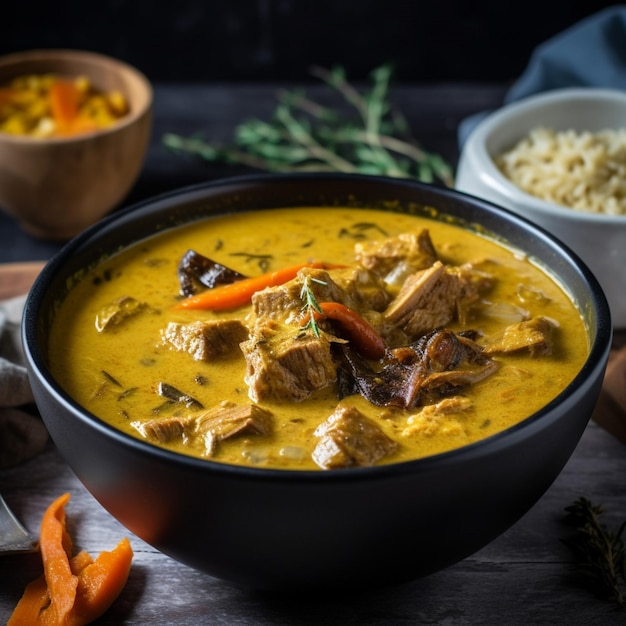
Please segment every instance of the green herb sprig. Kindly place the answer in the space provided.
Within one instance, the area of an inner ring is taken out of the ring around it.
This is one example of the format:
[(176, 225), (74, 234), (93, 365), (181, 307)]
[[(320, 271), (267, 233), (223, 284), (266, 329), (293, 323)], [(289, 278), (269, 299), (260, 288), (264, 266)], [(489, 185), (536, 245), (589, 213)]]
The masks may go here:
[(300, 297), (303, 302), (302, 310), (303, 316), (307, 321), (302, 330), (311, 330), (316, 337), (320, 338), (320, 330), (315, 317), (315, 313), (324, 314), (311, 287), (311, 282), (315, 282), (321, 285), (326, 285), (326, 282), (306, 275), (300, 292)]
[[(341, 66), (328, 70), (317, 66), (311, 70), (312, 75), (320, 79), (336, 94), (341, 96), (342, 110), (321, 105), (307, 97), (304, 89), (279, 91), (277, 105), (271, 121), (252, 119), (241, 123), (235, 130), (234, 146), (225, 146), (209, 142), (198, 136), (184, 137), (170, 132), (162, 137), (164, 145), (176, 152), (192, 154), (208, 161), (242, 165), (273, 172), (331, 171), (389, 176), (403, 178), (414, 178), (427, 183), (439, 182), (451, 188), (454, 182), (452, 169), (441, 156), (422, 149), (412, 137), (406, 119), (390, 104), (389, 93), (392, 70), (390, 65), (384, 65), (371, 72), (371, 88), (362, 93), (347, 81), (345, 70)], [(343, 112), (346, 104), (349, 114)]]
[(600, 590), (619, 605), (625, 605), (624, 586), (626, 582), (626, 551), (622, 536), (626, 527), (626, 521), (622, 523), (617, 531), (610, 530), (599, 520), (604, 508), (600, 505), (594, 505), (587, 498), (581, 497), (565, 509), (568, 515), (566, 521), (576, 529), (576, 536), (563, 540), (580, 560), (582, 571)]

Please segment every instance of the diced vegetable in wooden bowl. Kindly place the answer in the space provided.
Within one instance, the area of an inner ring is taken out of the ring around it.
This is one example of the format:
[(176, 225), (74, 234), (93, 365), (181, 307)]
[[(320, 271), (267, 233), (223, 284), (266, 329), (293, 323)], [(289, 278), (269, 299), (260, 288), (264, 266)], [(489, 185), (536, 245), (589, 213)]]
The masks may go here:
[(151, 131), (152, 89), (147, 79), (137, 70), (121, 61), (91, 52), (71, 50), (33, 50), (0, 57), (0, 208), (16, 218), (27, 232), (45, 239), (66, 240), (76, 235), (119, 205), (134, 183), (142, 167)]

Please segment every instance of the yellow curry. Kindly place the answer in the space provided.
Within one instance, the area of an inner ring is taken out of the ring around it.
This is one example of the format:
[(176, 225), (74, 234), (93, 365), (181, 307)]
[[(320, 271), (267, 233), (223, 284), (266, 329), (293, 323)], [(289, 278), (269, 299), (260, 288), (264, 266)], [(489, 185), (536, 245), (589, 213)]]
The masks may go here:
[(451, 450), (500, 432), (540, 409), (571, 382), (587, 358), (588, 344), (581, 314), (558, 284), (525, 257), (469, 229), (423, 217), (372, 210), (321, 208), (283, 209), (219, 216), (161, 233), (112, 256), (77, 282), (61, 305), (51, 334), (50, 361), (54, 376), (73, 398), (95, 415), (128, 434), (178, 452), (225, 463), (281, 469), (334, 469), (395, 463)]

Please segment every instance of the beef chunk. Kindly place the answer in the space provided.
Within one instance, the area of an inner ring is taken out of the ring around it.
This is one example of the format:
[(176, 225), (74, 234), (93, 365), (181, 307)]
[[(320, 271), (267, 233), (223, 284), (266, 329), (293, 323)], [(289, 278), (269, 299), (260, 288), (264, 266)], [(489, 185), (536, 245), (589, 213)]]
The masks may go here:
[(119, 325), (128, 319), (140, 313), (147, 307), (147, 303), (141, 302), (130, 296), (123, 296), (103, 308), (97, 314), (95, 324), (98, 331), (101, 332), (112, 328)]
[(258, 435), (263, 436), (267, 435), (271, 432), (272, 424), (272, 416), (270, 412), (255, 405), (239, 405), (225, 400), (217, 406), (210, 409), (187, 415), (152, 419), (144, 421), (136, 421), (131, 424), (143, 437), (156, 443), (166, 443), (181, 440), (201, 451), (203, 455), (210, 456), (214, 454), (218, 443), (227, 439), (238, 436)]
[(187, 324), (172, 322), (162, 331), (162, 342), (176, 350), (187, 352), (196, 360), (204, 361), (232, 353), (238, 349), (240, 343), (248, 337), (248, 328), (240, 321), (235, 319), (195, 322)]
[(349, 306), (354, 305), (346, 291), (336, 284), (327, 271), (315, 268), (303, 268), (294, 279), (282, 285), (267, 288), (255, 293), (252, 298), (252, 307), (253, 317), (262, 321), (269, 319), (276, 320), (286, 320), (300, 315), (303, 304), (301, 293), (305, 275), (311, 277), (310, 286), (318, 301), (335, 301)]
[(430, 267), (407, 277), (399, 293), (384, 312), (384, 317), (398, 327), (409, 337), (414, 339), (434, 329), (443, 327), (458, 318), (464, 321), (468, 316), (468, 310), (492, 284), (491, 278), (486, 274), (473, 269), (470, 265), (460, 266), (446, 266), (438, 261)]
[(208, 456), (214, 454), (217, 444), (227, 439), (239, 436), (257, 435), (266, 436), (271, 432), (272, 422), (272, 416), (270, 412), (253, 404), (241, 406), (231, 402), (225, 401), (215, 407), (197, 414), (194, 418), (194, 436), (202, 439), (204, 446), (204, 454)]
[(344, 299), (353, 304), (349, 305), (342, 300), (337, 300), (337, 296), (332, 294), (319, 294), (327, 296), (322, 300), (328, 300), (340, 301), (355, 310), (367, 309), (379, 312), (384, 310), (389, 304), (391, 297), (383, 280), (375, 273), (362, 267), (351, 267), (349, 268), (333, 270), (332, 277), (337, 286), (341, 288), (345, 294)]
[(438, 261), (429, 268), (413, 274), (406, 279), (399, 293), (384, 313), (385, 318), (399, 327), (410, 337), (415, 338), (435, 328), (443, 327), (453, 320), (456, 312), (456, 303), (459, 291), (457, 282), (452, 274), (446, 272), (444, 265)]
[(353, 407), (339, 407), (321, 424), (317, 428), (314, 434), (320, 439), (313, 452), (312, 456), (317, 465), (323, 469), (330, 469), (371, 466), (384, 457), (394, 452), (399, 445), (388, 437), (377, 424), (365, 416)]
[(254, 401), (271, 398), (300, 401), (308, 397), (315, 391), (332, 385), (336, 379), (336, 368), (331, 355), (331, 339), (324, 333), (319, 338), (311, 333), (302, 333), (298, 326), (275, 323), (256, 325), (254, 335), (240, 346), (246, 361), (246, 371), (245, 380), (249, 389), (249, 397)]
[(191, 421), (189, 417), (185, 417), (173, 416), (174, 417), (157, 418), (145, 421), (135, 421), (130, 424), (145, 438), (156, 443), (167, 443), (181, 438), (190, 425)]
[(350, 301), (343, 289), (338, 286), (324, 270), (304, 268), (293, 281), (280, 286), (268, 288), (254, 294), (252, 299), (253, 313), (250, 319), (255, 323), (250, 338), (240, 344), (246, 363), (245, 380), (249, 389), (249, 397), (255, 401), (272, 398), (300, 401), (308, 397), (314, 392), (332, 385), (336, 379), (336, 366), (332, 359), (331, 344), (336, 339), (326, 333), (321, 333), (320, 338), (309, 332), (303, 332), (301, 326), (303, 303), (300, 295), (304, 278), (307, 274), (316, 280), (310, 283), (318, 301), (331, 300), (341, 302)]
[(501, 337), (485, 346), (483, 351), (487, 354), (527, 351), (531, 356), (542, 355), (549, 355), (552, 350), (552, 333), (555, 327), (554, 323), (543, 317), (539, 316), (508, 326), (504, 331)]
[(388, 284), (400, 285), (408, 275), (429, 267), (436, 262), (438, 258), (427, 228), (417, 232), (405, 233), (384, 240), (360, 242), (355, 245), (355, 259), (365, 268), (371, 270), (385, 279)]
[(252, 314), (251, 319), (272, 320), (283, 320), (291, 316), (298, 315), (302, 307), (302, 302), (300, 295), (302, 284), (297, 278), (282, 285), (266, 288), (253, 294), (251, 301), (252, 305)]

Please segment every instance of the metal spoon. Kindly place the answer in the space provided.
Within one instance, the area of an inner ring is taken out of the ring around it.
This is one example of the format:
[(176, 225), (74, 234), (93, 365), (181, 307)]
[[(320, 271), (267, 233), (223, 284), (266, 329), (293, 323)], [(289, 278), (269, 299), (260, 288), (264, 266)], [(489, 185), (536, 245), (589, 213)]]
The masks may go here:
[(38, 548), (38, 540), (26, 530), (18, 520), (0, 494), (0, 554), (14, 553), (35, 552)]

